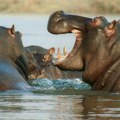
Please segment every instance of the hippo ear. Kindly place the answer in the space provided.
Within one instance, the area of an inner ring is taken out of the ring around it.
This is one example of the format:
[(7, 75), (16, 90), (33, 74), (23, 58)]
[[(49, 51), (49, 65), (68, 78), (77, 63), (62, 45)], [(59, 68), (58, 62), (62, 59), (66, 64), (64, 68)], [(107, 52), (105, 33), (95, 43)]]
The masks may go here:
[(109, 31), (110, 30), (114, 29), (115, 26), (117, 22), (115, 21), (117, 20), (113, 20), (108, 26)]
[(55, 48), (53, 47), (49, 49), (48, 52), (50, 55), (54, 54), (55, 52)]
[(16, 26), (12, 25), (11, 30), (11, 34), (14, 34), (15, 32), (15, 27)]
[(116, 39), (115, 40), (114, 35), (116, 31), (116, 25), (117, 23), (114, 19), (105, 29), (106, 33), (108, 37), (108, 43), (110, 50), (112, 48), (113, 44), (114, 44)]
[(13, 24), (12, 26), (9, 30), (10, 35), (13, 37), (15, 37), (15, 26)]
[(115, 21), (117, 20), (113, 20), (106, 28), (105, 30), (108, 37), (111, 37), (115, 32), (115, 27), (117, 22)]

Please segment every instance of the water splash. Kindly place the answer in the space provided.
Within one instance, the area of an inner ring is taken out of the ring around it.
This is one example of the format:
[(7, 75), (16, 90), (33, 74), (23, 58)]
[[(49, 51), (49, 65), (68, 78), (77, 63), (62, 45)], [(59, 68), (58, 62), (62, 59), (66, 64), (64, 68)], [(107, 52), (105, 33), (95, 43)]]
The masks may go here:
[(82, 81), (82, 80), (77, 78), (75, 79), (61, 79), (57, 80), (43, 79), (38, 79), (31, 81), (30, 82), (31, 85), (37, 87), (38, 89), (45, 90), (67, 90), (71, 89), (78, 90), (89, 90), (90, 88), (90, 86)]

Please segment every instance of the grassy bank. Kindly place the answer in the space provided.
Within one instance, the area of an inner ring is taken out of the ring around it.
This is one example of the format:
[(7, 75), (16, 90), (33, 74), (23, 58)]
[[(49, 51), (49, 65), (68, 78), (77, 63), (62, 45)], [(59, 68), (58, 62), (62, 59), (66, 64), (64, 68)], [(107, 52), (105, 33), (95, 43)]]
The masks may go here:
[(32, 13), (47, 14), (51, 13), (57, 10), (63, 10), (67, 12), (76, 13), (81, 13), (94, 14), (98, 13), (103, 14), (118, 14), (120, 13), (120, 9), (119, 4), (120, 6), (120, 0), (113, 0), (115, 1), (107, 0), (0, 0), (0, 13), (18, 13)]

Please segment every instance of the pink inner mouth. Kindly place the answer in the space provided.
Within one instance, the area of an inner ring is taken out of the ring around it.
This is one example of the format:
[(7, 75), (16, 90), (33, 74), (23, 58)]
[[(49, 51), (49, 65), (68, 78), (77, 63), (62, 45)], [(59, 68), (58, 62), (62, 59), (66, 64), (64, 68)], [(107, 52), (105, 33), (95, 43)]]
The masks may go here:
[[(74, 29), (70, 31), (76, 36), (76, 40), (74, 45), (72, 51), (68, 53), (65, 51), (66, 54), (61, 55), (59, 51), (58, 52), (57, 57), (54, 63), (56, 65), (58, 65), (67, 61), (67, 60), (71, 60), (69, 59), (74, 58), (77, 53), (81, 43), (82, 33), (80, 30)], [(64, 49), (63, 52), (64, 54)]]
[(76, 37), (76, 39), (81, 37), (81, 31), (77, 30), (78, 29), (74, 29), (71, 31)]

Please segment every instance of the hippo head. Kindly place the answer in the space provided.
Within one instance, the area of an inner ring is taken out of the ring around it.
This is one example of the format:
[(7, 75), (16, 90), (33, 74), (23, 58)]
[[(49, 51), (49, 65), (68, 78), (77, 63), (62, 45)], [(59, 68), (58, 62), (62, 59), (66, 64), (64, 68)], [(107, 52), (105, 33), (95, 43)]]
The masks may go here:
[[(96, 26), (97, 28), (97, 24), (100, 24), (101, 24), (101, 26), (99, 25), (99, 27), (100, 27), (104, 26), (108, 23), (106, 19), (103, 17), (93, 19), (85, 17), (73, 15), (64, 14), (64, 12), (62, 11), (58, 11), (54, 13), (50, 16), (50, 18), (48, 24), (48, 31), (54, 34), (72, 33), (74, 33), (76, 37), (76, 40), (73, 48), (71, 52), (65, 56), (63, 57), (65, 58), (59, 59), (57, 62), (53, 63), (63, 69), (76, 70), (80, 70), (84, 69), (84, 64), (83, 55), (85, 55), (81, 52), (83, 51), (82, 48), (84, 41), (87, 41), (82, 39), (93, 39), (95, 35), (90, 35), (93, 34), (91, 30), (91, 33), (89, 32), (91, 28), (92, 29)], [(90, 40), (91, 41), (91, 45), (92, 43), (92, 41)], [(93, 23), (93, 28), (92, 26)], [(87, 33), (88, 35), (85, 34)], [(92, 47), (94, 46), (90, 46)]]
[[(54, 63), (54, 64), (63, 69), (75, 70), (79, 70), (83, 71), (83, 80), (91, 85), (93, 89), (97, 90), (112, 91), (117, 91), (117, 89), (120, 89), (120, 85), (119, 87), (115, 87), (117, 84), (118, 75), (117, 74), (115, 79), (114, 76), (116, 70), (116, 66), (120, 64), (119, 58), (120, 54), (119, 50), (120, 46), (119, 41), (119, 26), (120, 26), (118, 22), (114, 21), (110, 23), (103, 17), (99, 17), (93, 18), (95, 19), (85, 17), (72, 15), (64, 14), (64, 12), (60, 11), (53, 13), (50, 17), (48, 24), (48, 31), (54, 34), (73, 33), (75, 34), (76, 38), (76, 40), (73, 48), (72, 51), (65, 56)], [(111, 72), (114, 73), (114, 74), (111, 74)], [(111, 84), (108, 83), (112, 82), (111, 83)]]
[(12, 63), (16, 63), (14, 65), (23, 76), (24, 77), (27, 79), (28, 74), (27, 71), (28, 73), (27, 66), (27, 61), (24, 48), (23, 47), (22, 41), (21, 38), (22, 34), (21, 33), (17, 31), (16, 33), (14, 26), (14, 24), (11, 28), (7, 28), (0, 26), (0, 56), (5, 58), (12, 62)]
[[(27, 55), (27, 56), (29, 60), (30, 61), (28, 66), (29, 66), (30, 71), (29, 78), (31, 79), (42, 78), (46, 78), (49, 74), (50, 72), (47, 73), (46, 71), (52, 63), (53, 56), (51, 55), (55, 52), (55, 48), (53, 47), (47, 50), (45, 50), (45, 54), (41, 48), (41, 51), (37, 52), (38, 51), (34, 52), (33, 52), (32, 56), (33, 56), (31, 59), (30, 56)], [(34, 69), (31, 68), (31, 64), (32, 66), (35, 61), (35, 65), (36, 64)], [(36, 48), (38, 48), (37, 45)], [(30, 47), (26, 48), (29, 49), (29, 48)], [(32, 53), (32, 51), (29, 52)], [(34, 61), (33, 59), (34, 58)]]

